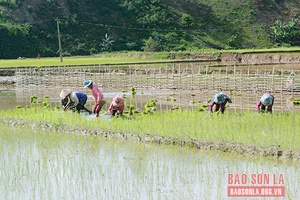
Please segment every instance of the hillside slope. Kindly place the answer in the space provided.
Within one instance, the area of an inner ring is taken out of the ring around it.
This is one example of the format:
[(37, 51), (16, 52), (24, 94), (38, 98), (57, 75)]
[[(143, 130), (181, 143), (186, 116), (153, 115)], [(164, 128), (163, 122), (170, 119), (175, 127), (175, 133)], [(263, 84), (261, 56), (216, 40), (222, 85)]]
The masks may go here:
[(227, 48), (264, 48), (273, 46), (270, 35), (272, 26), (276, 20), (286, 21), (300, 16), (300, 2), (296, 0), (224, 0), (220, 1), (202, 0), (138, 0), (134, 1), (126, 0), (31, 0), (0, 0), (0, 37), (5, 38), (0, 45), (0, 58), (13, 58), (20, 55), (30, 57), (36, 56), (38, 52), (44, 56), (56, 56), (58, 51), (57, 20), (61, 32), (62, 48), (65, 55), (87, 55), (104, 51), (141, 50), (153, 51), (194, 50), (206, 48), (222, 49)]

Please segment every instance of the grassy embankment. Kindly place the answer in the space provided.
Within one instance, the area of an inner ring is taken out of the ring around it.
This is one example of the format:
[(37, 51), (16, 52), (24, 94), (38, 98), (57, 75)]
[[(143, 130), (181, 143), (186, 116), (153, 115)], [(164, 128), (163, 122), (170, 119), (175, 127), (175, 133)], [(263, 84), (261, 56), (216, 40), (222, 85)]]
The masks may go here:
[[(39, 59), (35, 58), (17, 59), (5, 59), (0, 60), (0, 68), (23, 67), (28, 67), (59, 66), (79, 66), (83, 65), (116, 64), (139, 63), (150, 63), (165, 62), (182, 61), (186, 60), (190, 61), (193, 59), (191, 55), (194, 54), (209, 53), (211, 54), (209, 59), (219, 59), (222, 52), (243, 53), (300, 53), (300, 47), (292, 47), (290, 48), (284, 48), (262, 49), (251, 49), (229, 50), (216, 50), (210, 49), (197, 52), (162, 52), (158, 53), (140, 52), (121, 52), (107, 53), (96, 56), (80, 57), (64, 57), (61, 63), (59, 57), (51, 58), (43, 58)], [(201, 60), (200, 58), (195, 60)]]

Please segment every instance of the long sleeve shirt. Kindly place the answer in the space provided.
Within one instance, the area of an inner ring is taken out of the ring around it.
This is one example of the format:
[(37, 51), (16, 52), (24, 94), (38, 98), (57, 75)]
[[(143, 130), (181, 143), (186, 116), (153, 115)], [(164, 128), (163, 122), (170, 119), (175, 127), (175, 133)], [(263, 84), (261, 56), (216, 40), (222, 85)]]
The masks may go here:
[(213, 106), (216, 105), (220, 105), (220, 108), (221, 110), (224, 109), (225, 106), (228, 100), (225, 100), (225, 102), (219, 104), (213, 101), (210, 106), (210, 111), (212, 114), (213, 110)]
[[(275, 99), (273, 95), (270, 94), (271, 98), (272, 96), (272, 101), (271, 105), (268, 105), (267, 107), (267, 111), (270, 111), (271, 110), (274, 103), (274, 99)], [(256, 110), (259, 111), (260, 107), (262, 104), (261, 99), (260, 99), (257, 104), (256, 106)]]
[(96, 104), (98, 104), (99, 106), (100, 102), (104, 99), (104, 97), (101, 91), (96, 84), (92, 83), (93, 84), (92, 87), (92, 93), (95, 103)]
[(232, 101), (228, 96), (224, 95), (225, 99), (226, 100), (222, 103), (217, 103), (213, 100), (211, 104), (210, 105), (210, 111), (212, 114), (213, 110), (213, 106), (216, 105), (220, 105), (221, 110), (224, 108), (227, 102), (232, 103)]
[[(114, 97), (114, 98), (108, 109), (108, 111), (111, 115), (112, 114), (112, 110), (116, 110), (118, 111), (117, 113), (119, 114), (123, 112), (124, 108), (124, 99), (122, 97), (118, 96)], [(117, 98), (119, 101), (119, 102), (117, 101), (116, 103)]]

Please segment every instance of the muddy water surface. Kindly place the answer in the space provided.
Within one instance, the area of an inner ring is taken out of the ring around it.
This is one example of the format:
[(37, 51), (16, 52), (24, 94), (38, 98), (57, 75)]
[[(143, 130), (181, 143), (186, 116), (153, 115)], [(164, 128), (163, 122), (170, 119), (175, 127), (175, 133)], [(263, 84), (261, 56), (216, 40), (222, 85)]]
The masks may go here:
[[(117, 94), (121, 95), (126, 94), (125, 103), (135, 105), (136, 110), (143, 111), (144, 109), (144, 105), (152, 99), (157, 99), (157, 110), (169, 110), (177, 106), (190, 109), (197, 109), (202, 105), (208, 106), (209, 102), (218, 91), (198, 91), (194, 90), (190, 91), (178, 90), (167, 90), (145, 89), (136, 89), (136, 95), (132, 95), (129, 88), (125, 93), (121, 91), (124, 89), (120, 89), (110, 90), (101, 89), (107, 102), (103, 110), (107, 110), (108, 107), (113, 98)], [(3, 110), (14, 108), (17, 106), (23, 106), (30, 105), (30, 98), (32, 95), (37, 96), (41, 102), (45, 101), (51, 103), (52, 106), (60, 106), (60, 99), (59, 94), (62, 88), (60, 87), (55, 88), (43, 87), (32, 87), (20, 88), (13, 86), (3, 85), (5, 86), (0, 87), (0, 109)], [(251, 110), (255, 111), (256, 102), (260, 99), (260, 94), (255, 94), (250, 92), (238, 93), (234, 93), (231, 95), (227, 90), (226, 94), (231, 97), (233, 103), (229, 104), (227, 110), (231, 112), (239, 112), (245, 110)], [(280, 94), (276, 96), (273, 112), (300, 111), (300, 106), (294, 105), (289, 99), (292, 94)], [(78, 87), (69, 87), (76, 91), (81, 91), (87, 93), (88, 96), (87, 107), (92, 109), (93, 103), (93, 98), (90, 91), (86, 89)], [(294, 93), (296, 98), (300, 98), (300, 94), (299, 97)], [(46, 99), (43, 97), (50, 97)]]
[[(296, 111), (300, 111), (300, 106), (293, 105), (288, 99), (292, 96), (295, 98), (300, 98), (300, 85), (299, 64), (250, 65), (236, 66), (232, 65), (226, 66), (227, 65), (218, 66), (218, 63), (169, 63), (164, 64), (155, 64), (143, 66), (136, 65), (126, 66), (119, 66), (72, 68), (54, 67), (44, 68), (37, 71), (35, 68), (22, 69), (16, 69), (16, 76), (8, 78), (16, 82), (14, 85), (0, 84), (0, 109), (13, 108), (18, 105), (28, 105), (30, 96), (34, 95), (39, 97), (40, 100), (49, 102), (55, 106), (60, 104), (59, 92), (64, 88), (70, 88), (74, 90), (85, 92), (88, 94), (88, 100), (87, 107), (93, 107), (93, 101), (90, 90), (82, 88), (83, 79), (93, 79), (100, 87), (108, 104), (104, 108), (105, 111), (115, 94), (126, 94), (126, 103), (135, 105), (136, 109), (143, 111), (145, 102), (146, 103), (151, 99), (157, 99), (157, 110), (171, 109), (176, 106), (184, 108), (197, 109), (201, 104), (208, 105), (215, 93), (223, 92), (230, 96), (233, 101), (229, 106), (228, 111), (239, 112), (243, 110), (251, 110), (255, 111), (255, 107), (262, 94), (267, 90), (273, 91), (275, 97), (274, 112)], [(293, 88), (287, 88), (286, 83), (288, 78), (293, 79)], [(133, 85), (136, 89), (136, 94), (133, 99), (130, 89)], [(50, 98), (44, 99), (45, 95)]]
[[(0, 167), (1, 171), (0, 178), (0, 199), (7, 199), (179, 199), (232, 199), (227, 197), (228, 181), (228, 174), (243, 174), (249, 178), (244, 185), (250, 185), (251, 175), (264, 174), (271, 175), (270, 181), (275, 173), (278, 178), (281, 173), (285, 182), (279, 185), (285, 187), (285, 197), (279, 199), (297, 199), (300, 195), (300, 173), (298, 167), (263, 159), (250, 159), (187, 148), (179, 148), (175, 146), (163, 146), (141, 143), (136, 143), (128, 141), (124, 142), (119, 140), (106, 140), (96, 136), (88, 136), (42, 131), (35, 131), (24, 128), (20, 129), (4, 125), (1, 129), (0, 151), (1, 155)], [(265, 185), (274, 186), (274, 182), (272, 181)]]

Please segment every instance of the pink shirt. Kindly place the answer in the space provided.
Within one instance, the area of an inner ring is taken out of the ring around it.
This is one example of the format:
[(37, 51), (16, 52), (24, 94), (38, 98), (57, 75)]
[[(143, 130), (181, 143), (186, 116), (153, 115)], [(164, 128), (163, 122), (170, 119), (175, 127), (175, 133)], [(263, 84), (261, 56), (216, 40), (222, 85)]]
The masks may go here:
[(92, 93), (95, 103), (95, 104), (99, 104), (103, 99), (104, 97), (102, 93), (96, 84), (92, 83)]
[[(115, 96), (111, 104), (110, 105), (109, 109), (108, 107), (108, 111), (111, 115), (112, 114), (112, 110), (118, 110), (118, 114), (120, 114), (124, 109), (124, 100), (121, 96), (117, 95), (118, 96)], [(116, 101), (117, 99), (117, 103)]]

